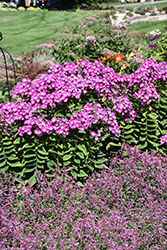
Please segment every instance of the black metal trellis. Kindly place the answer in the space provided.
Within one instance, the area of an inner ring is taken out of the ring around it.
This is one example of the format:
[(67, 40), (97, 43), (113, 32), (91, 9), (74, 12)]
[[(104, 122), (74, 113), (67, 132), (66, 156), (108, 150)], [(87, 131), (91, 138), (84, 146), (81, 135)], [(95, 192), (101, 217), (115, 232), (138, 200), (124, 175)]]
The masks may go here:
[[(9, 79), (8, 75), (7, 62), (5, 54), (6, 53), (8, 54), (12, 62), (13, 68), (14, 73), (15, 85), (17, 84), (16, 75), (14, 60), (13, 59), (9, 52), (4, 49), (5, 48), (0, 47), (0, 50), (2, 53), (5, 65), (6, 82), (7, 83), (2, 83), (3, 85), (0, 85), (0, 91), (2, 91), (2, 95), (5, 95), (6, 91), (8, 93), (7, 95), (9, 99), (10, 102), (11, 100), (11, 98), (10, 91), (13, 87), (9, 85)], [(3, 39), (2, 34), (0, 31), (0, 42)], [(1, 81), (0, 83), (1, 84)]]

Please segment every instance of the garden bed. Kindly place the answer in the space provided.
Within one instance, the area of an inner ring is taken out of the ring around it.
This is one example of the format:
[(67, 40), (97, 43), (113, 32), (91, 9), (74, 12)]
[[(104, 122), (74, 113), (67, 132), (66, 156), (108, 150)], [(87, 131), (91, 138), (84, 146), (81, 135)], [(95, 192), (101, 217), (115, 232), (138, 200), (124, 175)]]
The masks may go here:
[(167, 113), (167, 48), (166, 43), (167, 27), (161, 30), (151, 30), (151, 34), (147, 32), (128, 32), (128, 25), (112, 26), (108, 14), (88, 16), (73, 27), (58, 28), (60, 38), (59, 43), (48, 37), (53, 43), (46, 42), (37, 46), (34, 50), (15, 58), (18, 84), (12, 90), (12, 101), (3, 100), (0, 104), (0, 204), (0, 248), (5, 250), (18, 249), (30, 250), (35, 249), (43, 250), (50, 249), (111, 249), (115, 250), (124, 249), (166, 249), (167, 220), (166, 216), (167, 198)]

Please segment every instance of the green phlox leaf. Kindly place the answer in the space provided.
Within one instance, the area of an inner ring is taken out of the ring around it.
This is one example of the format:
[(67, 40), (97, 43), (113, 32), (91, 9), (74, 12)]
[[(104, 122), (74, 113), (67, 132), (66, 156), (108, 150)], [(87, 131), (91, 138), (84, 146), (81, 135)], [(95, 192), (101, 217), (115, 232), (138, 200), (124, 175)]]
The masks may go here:
[(111, 147), (114, 146), (118, 147), (122, 145), (121, 144), (120, 142), (116, 143), (113, 142), (109, 142), (106, 147), (106, 151), (107, 150)]
[(101, 169), (106, 168), (106, 165), (104, 164), (95, 164), (95, 168)]
[(86, 146), (83, 144), (79, 144), (78, 146), (77, 144), (77, 148), (81, 151), (86, 155), (88, 154), (88, 152)]
[(81, 152), (76, 152), (76, 156), (77, 155), (82, 159), (84, 159), (84, 154)]
[(82, 170), (81, 169), (77, 175), (79, 177), (88, 177), (88, 175)]
[(147, 147), (148, 146), (148, 142), (146, 140), (142, 145), (140, 142), (139, 147), (141, 149), (143, 149)]
[(63, 161), (66, 161), (72, 158), (72, 155), (64, 155), (63, 157)]
[(150, 113), (147, 115), (151, 118), (156, 120), (158, 117), (158, 115), (157, 114), (152, 112), (153, 113)]

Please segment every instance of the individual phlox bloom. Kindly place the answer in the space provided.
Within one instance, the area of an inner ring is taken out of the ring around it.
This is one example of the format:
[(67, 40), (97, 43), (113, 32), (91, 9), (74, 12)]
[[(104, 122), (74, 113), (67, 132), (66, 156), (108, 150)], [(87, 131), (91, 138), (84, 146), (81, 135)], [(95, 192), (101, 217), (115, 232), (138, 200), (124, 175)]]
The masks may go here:
[(100, 138), (98, 137), (101, 137), (101, 132), (98, 128), (97, 133), (93, 131), (90, 131), (90, 135), (94, 137), (95, 137), (95, 141), (96, 141)]
[(160, 140), (160, 143), (163, 144), (167, 143), (167, 134), (163, 136), (162, 136)]

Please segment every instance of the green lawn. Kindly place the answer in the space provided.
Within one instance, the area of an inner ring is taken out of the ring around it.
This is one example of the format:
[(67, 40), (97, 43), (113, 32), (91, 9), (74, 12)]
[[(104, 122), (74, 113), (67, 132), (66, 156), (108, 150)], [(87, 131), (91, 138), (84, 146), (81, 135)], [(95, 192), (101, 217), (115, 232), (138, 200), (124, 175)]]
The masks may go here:
[[(38, 11), (34, 12), (28, 11), (0, 11), (0, 31), (3, 35), (3, 39), (0, 43), (0, 47), (1, 46), (6, 49), (9, 53), (17, 55), (21, 54), (23, 52), (31, 51), (37, 46), (42, 43), (49, 42), (49, 37), (53, 42), (53, 39), (58, 40), (59, 38), (58, 34), (61, 31), (54, 29), (57, 27), (62, 27), (75, 25), (78, 21), (83, 20), (84, 16), (89, 16), (96, 13), (94, 12), (76, 12), (54, 11)], [(149, 32), (154, 29), (159, 29), (162, 31), (163, 27), (167, 22), (165, 21), (160, 21), (156, 22), (142, 22), (129, 26), (128, 30), (135, 30)]]
[(163, 21), (155, 21), (139, 22), (129, 26), (128, 29), (130, 31), (134, 31), (132, 30), (139, 31), (149, 32), (153, 30), (158, 29), (162, 32), (164, 28), (164, 26), (167, 26), (167, 21), (165, 20)]
[(21, 54), (23, 52), (31, 51), (38, 45), (45, 42), (49, 37), (57, 39), (56, 34), (60, 31), (53, 29), (56, 27), (60, 27), (71, 26), (75, 24), (86, 16), (90, 16), (92, 13), (83, 13), (56, 11), (38, 11), (34, 12), (28, 11), (0, 11), (0, 31), (3, 35), (3, 39), (0, 43), (0, 46), (6, 49), (10, 53), (17, 55)]

